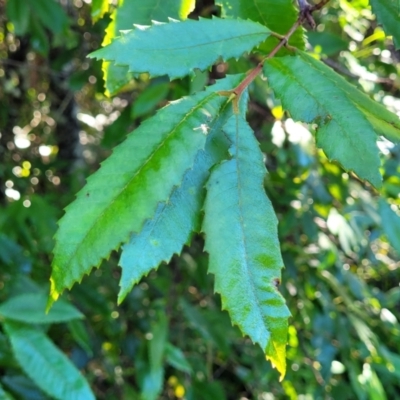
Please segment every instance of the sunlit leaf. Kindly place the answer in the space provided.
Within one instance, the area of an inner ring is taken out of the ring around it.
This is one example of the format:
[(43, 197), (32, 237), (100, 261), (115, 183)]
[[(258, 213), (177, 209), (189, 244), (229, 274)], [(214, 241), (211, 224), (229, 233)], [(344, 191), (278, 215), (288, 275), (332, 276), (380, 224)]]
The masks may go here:
[(228, 311), (234, 324), (238, 325), (243, 333), (259, 344), (283, 377), (286, 370), (286, 347), (289, 312), (282, 297), (277, 289), (283, 265), (277, 233), (277, 220), (271, 204), (264, 191), (263, 184), (266, 171), (259, 147), (251, 129), (241, 117), (233, 117), (223, 129), (233, 143), (231, 151), (232, 159), (224, 162), (213, 170), (207, 186), (207, 191), (203, 229), (206, 236), (206, 250), (210, 254), (209, 271), (215, 274), (215, 291), (221, 294), (223, 308)]
[(167, 203), (160, 203), (153, 218), (147, 221), (140, 233), (132, 235), (130, 242), (124, 245), (120, 261), (122, 272), (120, 284), (121, 288), (118, 299), (120, 304), (127, 294), (140, 279), (154, 268), (158, 267), (162, 261), (168, 262), (174, 254), (179, 254), (183, 246), (189, 242), (192, 232), (199, 230), (200, 214), (204, 198), (204, 187), (210, 168), (227, 154), (227, 143), (221, 133), (221, 127), (232, 112), (230, 105), (227, 111), (223, 111), (221, 117), (210, 126), (206, 124), (199, 127), (208, 135), (205, 150), (200, 150), (197, 154), (192, 168), (186, 172), (181, 185), (174, 189)]
[(225, 105), (228, 99), (219, 95), (216, 90), (228, 89), (240, 81), (241, 75), (225, 78), (212, 88), (173, 103), (159, 111), (156, 115), (145, 122), (125, 140), (103, 164), (98, 172), (90, 177), (86, 186), (79, 193), (75, 202), (68, 206), (55, 238), (56, 242), (53, 261), (51, 297), (55, 300), (65, 288), (69, 288), (93, 267), (99, 265), (102, 259), (107, 258), (110, 252), (128, 240), (132, 233), (140, 232), (146, 219), (152, 218), (155, 214), (158, 203), (168, 201), (174, 186), (180, 185), (187, 170), (192, 168), (196, 155), (206, 145), (207, 133), (202, 129), (202, 125), (212, 125), (219, 117), (221, 108)]
[(107, 13), (109, 11), (111, 3), (110, 0), (92, 0), (92, 4), (91, 13), (93, 22), (95, 22), (102, 18), (106, 12)]
[[(111, 15), (111, 22), (106, 30), (106, 34), (103, 41), (103, 46), (110, 44), (113, 39), (119, 36), (121, 30), (132, 29), (134, 24), (145, 25), (150, 25), (153, 21), (164, 22), (168, 22), (168, 18), (184, 20), (194, 8), (195, 4), (195, 0), (165, 0), (161, 1), (157, 0), (129, 0), (122, 3)], [(104, 61), (102, 67), (104, 75), (106, 95), (114, 95), (132, 79), (132, 74), (129, 73), (127, 67), (116, 66), (110, 62)], [(105, 0), (96, 0), (100, 2)]]
[(128, 66), (130, 71), (136, 74), (146, 72), (153, 76), (168, 75), (172, 79), (182, 77), (193, 72), (195, 68), (204, 70), (212, 65), (220, 58), (224, 60), (231, 58), (236, 58), (253, 48), (268, 37), (270, 33), (269, 29), (258, 23), (247, 20), (226, 20), (216, 18), (212, 19), (188, 20), (182, 22), (174, 21), (164, 24), (154, 24), (149, 27), (136, 26), (132, 31), (122, 32), (122, 36), (116, 39), (109, 45), (90, 54), (90, 57), (114, 62), (118, 66)]
[(373, 101), (324, 64), (307, 54), (299, 51), (295, 55), (268, 60), (264, 67), (264, 73), (269, 79), (269, 83), (282, 102), (284, 108), (288, 110), (294, 119), (309, 123), (314, 123), (318, 124), (316, 141), (318, 146), (322, 148), (330, 160), (336, 160), (347, 170), (353, 171), (361, 178), (367, 180), (377, 187), (381, 186), (382, 178), (379, 171), (380, 163), (376, 142), (380, 134), (393, 141), (400, 141), (400, 121), (398, 117), (387, 110), (381, 105)]
[(372, 7), (372, 10), (376, 15), (379, 23), (383, 25), (383, 27), (387, 34), (393, 36), (393, 40), (397, 49), (400, 49), (400, 2), (397, 0), (369, 0)]

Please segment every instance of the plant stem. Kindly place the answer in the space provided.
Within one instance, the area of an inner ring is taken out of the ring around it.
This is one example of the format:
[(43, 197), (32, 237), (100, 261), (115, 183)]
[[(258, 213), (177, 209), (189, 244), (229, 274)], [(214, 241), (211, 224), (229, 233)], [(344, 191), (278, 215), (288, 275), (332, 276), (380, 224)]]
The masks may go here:
[(295, 47), (288, 45), (289, 40), (296, 30), (300, 26), (307, 20), (311, 26), (315, 26), (315, 22), (312, 18), (312, 13), (317, 10), (320, 10), (323, 6), (329, 2), (329, 0), (321, 0), (319, 3), (313, 6), (306, 6), (301, 9), (297, 20), (286, 34), (285, 36), (271, 31), (271, 35), (281, 40), (268, 55), (262, 59), (256, 67), (250, 71), (241, 83), (235, 88), (229, 91), (220, 92), (221, 95), (230, 96), (234, 95), (233, 102), (233, 106), (236, 114), (238, 111), (238, 102), (242, 93), (254, 80), (262, 70), (265, 61), (275, 56), (281, 48), (285, 46), (291, 50), (296, 50)]

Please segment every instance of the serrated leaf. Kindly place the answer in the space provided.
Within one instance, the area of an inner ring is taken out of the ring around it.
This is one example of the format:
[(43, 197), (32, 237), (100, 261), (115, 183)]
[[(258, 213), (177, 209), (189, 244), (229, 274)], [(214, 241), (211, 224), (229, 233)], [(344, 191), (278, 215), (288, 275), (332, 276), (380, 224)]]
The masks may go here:
[(242, 76), (235, 75), (220, 81), (210, 89), (172, 103), (162, 109), (153, 117), (146, 121), (126, 139), (102, 165), (99, 171), (90, 177), (86, 186), (79, 192), (75, 201), (66, 208), (66, 213), (59, 223), (59, 229), (55, 237), (56, 242), (53, 259), (51, 297), (54, 301), (65, 288), (69, 288), (105, 258), (115, 249), (128, 240), (131, 234), (140, 232), (146, 219), (154, 217), (158, 203), (168, 201), (173, 188), (181, 183), (185, 172), (192, 167), (197, 152), (204, 148), (207, 136), (202, 128), (203, 124), (210, 124), (219, 117), (221, 108), (229, 100), (219, 95), (216, 91), (230, 89), (238, 83)]
[[(103, 46), (108, 45), (115, 37), (120, 36), (120, 30), (132, 29), (134, 24), (145, 25), (150, 25), (153, 21), (168, 22), (168, 18), (185, 20), (187, 16), (194, 8), (195, 4), (195, 0), (165, 0), (161, 1), (157, 0), (130, 0), (124, 2), (112, 13), (111, 17), (112, 21), (107, 28), (105, 37), (103, 42)], [(103, 62), (103, 70), (105, 83), (106, 95), (110, 96), (115, 94), (132, 79), (132, 74), (129, 73), (127, 67), (118, 67), (109, 62)]]
[(192, 232), (199, 230), (200, 214), (204, 198), (204, 186), (209, 174), (209, 170), (213, 165), (221, 160), (227, 152), (228, 145), (221, 134), (221, 128), (232, 113), (230, 105), (212, 125), (205, 124), (198, 129), (204, 129), (204, 133), (208, 135), (205, 149), (198, 152), (192, 168), (185, 173), (182, 184), (174, 189), (168, 202), (159, 204), (153, 218), (147, 221), (140, 233), (132, 235), (130, 241), (124, 246), (120, 261), (122, 272), (120, 283), (121, 287), (117, 302), (121, 303), (133, 286), (137, 283), (154, 268), (158, 267), (161, 262), (168, 262), (174, 254), (179, 254), (185, 244), (189, 242)]
[(43, 332), (28, 325), (16, 322), (7, 321), (3, 325), (8, 336), (11, 342), (14, 354), (24, 372), (46, 393), (54, 398), (61, 400), (90, 400), (95, 398), (87, 382), (73, 364), (48, 338)]
[(40, 293), (31, 293), (19, 295), (11, 298), (0, 305), (0, 317), (11, 320), (34, 324), (45, 324), (65, 322), (76, 319), (84, 318), (84, 315), (68, 302), (61, 300), (46, 314), (46, 309), (47, 295), (44, 293), (38, 292)]
[(283, 265), (277, 231), (277, 220), (271, 204), (263, 188), (263, 184), (266, 171), (261, 151), (250, 127), (241, 117), (237, 116), (229, 121), (224, 130), (233, 143), (231, 160), (224, 162), (213, 170), (207, 186), (207, 191), (203, 229), (206, 235), (206, 249), (210, 256), (209, 271), (215, 274), (215, 291), (221, 294), (223, 308), (228, 310), (233, 323), (238, 325), (243, 333), (249, 336), (254, 342), (259, 344), (283, 377), (286, 369), (286, 347), (289, 312), (282, 297), (275, 286), (280, 278)]
[[(224, 17), (233, 18), (250, 19), (266, 26), (272, 31), (285, 35), (296, 21), (298, 17), (298, 10), (295, 8), (292, 0), (217, 0), (216, 4), (221, 5), (221, 15)], [(303, 28), (300, 26), (290, 38), (289, 44), (303, 50), (305, 45), (304, 40)], [(267, 54), (277, 45), (278, 39), (271, 37), (266, 40), (258, 49)]]
[(361, 92), (324, 64), (303, 52), (298, 51), (295, 56), (284, 57), (268, 60), (264, 66), (264, 74), (268, 77), (270, 85), (282, 102), (283, 107), (288, 110), (293, 118), (308, 123), (318, 123), (316, 143), (322, 148), (330, 160), (336, 160), (347, 170), (354, 171), (360, 178), (368, 181), (376, 187), (380, 187), (382, 178), (379, 171), (380, 163), (376, 141), (378, 135), (383, 135), (392, 141), (400, 141), (400, 122), (399, 118)]
[(161, 101), (166, 99), (168, 93), (171, 85), (167, 82), (163, 82), (161, 83), (155, 84), (147, 86), (138, 96), (135, 100), (132, 106), (131, 114), (132, 118), (137, 118), (141, 117), (154, 110)]
[(397, 49), (400, 49), (400, 2), (397, 0), (370, 0), (372, 10), (377, 17), (379, 23), (382, 24), (384, 29), (386, 33), (393, 36), (393, 40), (395, 45)]
[(221, 57), (225, 60), (231, 58), (237, 58), (257, 45), (268, 37), (270, 33), (269, 29), (259, 23), (243, 20), (224, 20), (216, 18), (212, 19), (188, 20), (181, 22), (172, 20), (168, 23), (155, 24), (149, 27), (136, 26), (134, 30), (123, 32), (121, 37), (117, 38), (109, 45), (90, 54), (88, 57), (112, 61), (118, 66), (128, 66), (130, 72), (137, 74), (146, 72), (153, 76), (169, 75), (171, 79), (183, 77), (193, 72), (195, 68), (204, 70), (212, 65)]

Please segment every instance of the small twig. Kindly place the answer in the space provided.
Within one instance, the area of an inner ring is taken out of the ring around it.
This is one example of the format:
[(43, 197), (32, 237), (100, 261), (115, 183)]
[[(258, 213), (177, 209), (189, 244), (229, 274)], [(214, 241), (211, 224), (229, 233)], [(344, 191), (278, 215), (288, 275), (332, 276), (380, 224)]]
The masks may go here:
[(261, 72), (265, 61), (275, 56), (282, 47), (285, 47), (291, 50), (295, 50), (295, 47), (288, 45), (289, 39), (294, 33), (306, 20), (313, 26), (315, 26), (315, 22), (312, 17), (312, 13), (317, 10), (320, 10), (323, 6), (329, 2), (329, 0), (321, 0), (318, 4), (311, 6), (304, 0), (299, 0), (300, 13), (297, 20), (286, 34), (285, 36), (271, 31), (271, 35), (281, 40), (279, 42), (269, 54), (261, 60), (257, 66), (249, 72), (242, 82), (235, 88), (231, 90), (218, 92), (220, 95), (229, 97), (233, 99), (234, 112), (238, 114), (238, 102), (242, 93), (254, 80)]
[(321, 58), (321, 59), (324, 63), (342, 74), (354, 79), (362, 79), (366, 81), (370, 81), (374, 83), (379, 83), (388, 85), (394, 88), (397, 88), (396, 81), (392, 79), (388, 78), (376, 77), (376, 78), (365, 76), (358, 75), (353, 73), (337, 62), (331, 59), (327, 58)]
[[(286, 35), (282, 36), (281, 40), (269, 54), (264, 58), (261, 61), (246, 77), (234, 90), (233, 88), (233, 93), (239, 97), (246, 88), (258, 75), (261, 71), (265, 61), (275, 56), (282, 47), (287, 46), (288, 42), (290, 38), (297, 29), (302, 23), (303, 21), (300, 16), (299, 19), (295, 22)], [(295, 48), (289, 46), (293, 49)]]
[(312, 6), (305, 0), (298, 0), (299, 7), (300, 11), (300, 16), (303, 20), (304, 23), (304, 21), (308, 21), (313, 30), (314, 28), (315, 30), (316, 24), (312, 15), (313, 12), (319, 10), (329, 2), (331, 0), (322, 0), (317, 4)]

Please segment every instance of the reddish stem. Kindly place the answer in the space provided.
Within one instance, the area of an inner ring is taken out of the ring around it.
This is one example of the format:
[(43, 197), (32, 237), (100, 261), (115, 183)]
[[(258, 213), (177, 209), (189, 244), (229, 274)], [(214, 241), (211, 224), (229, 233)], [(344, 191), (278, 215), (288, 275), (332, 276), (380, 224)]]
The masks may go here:
[(305, 20), (310, 20), (311, 14), (315, 11), (320, 9), (330, 1), (328, 0), (321, 0), (319, 3), (301, 12), (300, 16), (287, 33), (287, 34), (283, 36), (276, 34), (273, 36), (280, 38), (279, 42), (271, 52), (264, 58), (261, 61), (254, 69), (250, 71), (242, 82), (235, 88), (231, 91), (228, 92), (237, 96), (234, 100), (237, 108), (237, 103), (240, 97), (243, 92), (254, 80), (259, 74), (262, 70), (265, 61), (275, 56), (280, 49), (285, 46), (291, 49), (295, 49), (288, 45), (289, 40), (299, 26), (301, 26)]

